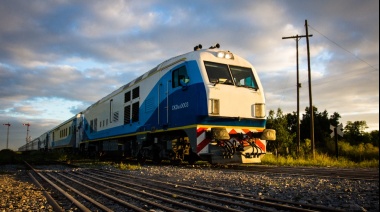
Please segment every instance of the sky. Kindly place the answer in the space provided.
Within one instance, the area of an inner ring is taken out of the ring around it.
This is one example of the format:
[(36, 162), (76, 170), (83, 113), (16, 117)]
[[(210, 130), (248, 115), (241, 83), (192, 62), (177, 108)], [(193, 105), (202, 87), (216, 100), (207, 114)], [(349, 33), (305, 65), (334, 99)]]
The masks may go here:
[[(0, 149), (4, 149), (8, 140), (8, 148), (16, 150), (26, 142), (26, 134), (33, 139), (86, 108), (108, 94), (169, 58), (192, 51), (194, 46), (201, 44), (206, 47), (219, 43), (222, 49), (228, 50), (250, 61), (256, 69), (264, 87), (267, 111), (281, 109), (285, 114), (297, 111), (296, 82), (296, 39), (282, 39), (282, 37), (306, 35), (305, 23), (307, 19), (310, 49), (310, 68), (313, 105), (321, 112), (326, 110), (330, 116), (335, 112), (341, 115), (340, 122), (345, 126), (348, 121), (366, 121), (368, 132), (379, 129), (379, 0), (329, 0), (309, 1), (287, 0), (203, 0), (181, 1), (174, 0), (116, 1), (23, 0), (0, 0)], [(309, 104), (307, 52), (306, 37), (298, 40), (300, 84), (300, 106), (301, 118)], [(8, 135), (6, 123), (11, 123)], [(26, 123), (31, 125), (27, 130)]]

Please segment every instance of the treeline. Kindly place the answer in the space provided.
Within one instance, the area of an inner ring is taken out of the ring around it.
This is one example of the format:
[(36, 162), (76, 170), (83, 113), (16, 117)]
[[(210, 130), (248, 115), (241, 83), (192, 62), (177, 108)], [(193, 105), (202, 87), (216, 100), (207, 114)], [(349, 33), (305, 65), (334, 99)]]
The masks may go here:
[[(276, 141), (268, 141), (267, 146), (267, 151), (276, 155), (287, 156), (291, 156), (295, 158), (311, 156), (312, 152), (310, 136), (310, 112), (309, 107), (306, 107), (305, 112), (300, 120), (300, 144), (298, 147), (298, 142), (296, 137), (297, 127), (297, 112), (286, 114), (279, 108), (276, 112), (270, 109), (267, 122), (267, 129), (276, 129)], [(366, 121), (348, 121), (345, 125), (343, 130), (344, 136), (338, 138), (338, 155), (357, 162), (365, 160), (379, 159), (379, 131), (377, 130), (369, 132), (364, 132), (367, 127)], [(317, 107), (313, 107), (314, 121), (314, 135), (315, 151), (322, 154), (328, 154), (332, 156), (336, 156), (335, 142), (335, 138), (331, 138), (330, 133), (331, 135), (330, 125), (337, 126), (340, 124), (339, 120), (341, 117), (339, 113), (335, 112), (329, 116), (328, 111), (319, 112)]]

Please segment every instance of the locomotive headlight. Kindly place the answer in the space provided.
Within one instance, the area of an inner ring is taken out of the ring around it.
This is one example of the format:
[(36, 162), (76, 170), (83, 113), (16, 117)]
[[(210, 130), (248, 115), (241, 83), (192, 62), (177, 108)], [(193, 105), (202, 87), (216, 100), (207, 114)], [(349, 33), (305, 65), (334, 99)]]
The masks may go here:
[(225, 54), (225, 58), (228, 59), (232, 59), (233, 57), (232, 53), (228, 52)]
[(254, 117), (259, 118), (264, 118), (265, 116), (265, 104), (261, 103), (257, 103), (253, 105), (253, 107)]
[(233, 59), (234, 58), (232, 53), (231, 52), (227, 52), (221, 51), (217, 53), (217, 57), (222, 58), (229, 59)]
[(226, 57), (225, 56), (225, 53), (223, 52), (218, 52), (217, 55), (217, 57), (222, 58)]

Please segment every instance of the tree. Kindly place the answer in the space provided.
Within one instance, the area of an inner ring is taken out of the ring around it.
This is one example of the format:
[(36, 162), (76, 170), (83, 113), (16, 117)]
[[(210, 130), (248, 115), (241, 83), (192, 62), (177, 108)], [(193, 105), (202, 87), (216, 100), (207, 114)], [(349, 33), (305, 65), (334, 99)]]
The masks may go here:
[(347, 123), (345, 127), (344, 128), (344, 137), (350, 144), (355, 145), (359, 144), (360, 143), (366, 143), (370, 142), (371, 138), (370, 134), (365, 132), (364, 130), (368, 127), (366, 123), (366, 121), (358, 121), (350, 122), (352, 121), (347, 121)]
[[(339, 122), (340, 115), (336, 111), (329, 119), (328, 113), (325, 109), (323, 112), (318, 112), (318, 108), (314, 106), (313, 105), (314, 119), (314, 135), (315, 147), (320, 149), (322, 149), (327, 147), (326, 143), (331, 141), (330, 134), (331, 133), (330, 129), (330, 125), (338, 126)], [(301, 140), (308, 139), (310, 139), (310, 112), (309, 107), (305, 107), (305, 113), (302, 118), (301, 121), (301, 127), (300, 125), (301, 133)]]
[[(297, 144), (295, 140), (297, 127), (297, 116), (296, 112), (285, 114), (279, 107), (276, 114), (274, 110), (269, 111), (267, 122), (267, 128), (275, 129), (277, 140), (275, 141), (268, 141), (267, 146), (268, 152), (273, 151), (277, 156), (277, 153), (285, 155), (290, 154), (295, 156)], [(348, 121), (344, 129), (344, 138), (346, 141), (347, 145), (355, 146), (359, 152), (357, 156), (359, 157), (368, 157), (369, 152), (373, 152), (372, 155), (378, 155), (379, 139), (379, 132), (378, 130), (368, 133), (364, 131), (367, 128), (366, 121), (358, 121), (352, 122)], [(327, 111), (319, 112), (315, 106), (314, 109), (314, 136), (315, 146), (317, 150), (325, 152), (331, 149), (331, 143), (333, 141), (329, 134), (331, 134), (330, 125), (335, 126), (339, 126), (340, 113), (335, 112), (330, 117)], [(309, 153), (311, 148), (310, 135), (310, 118), (309, 107), (304, 108), (306, 112), (302, 117), (300, 124), (301, 143), (300, 148), (300, 153), (298, 156), (302, 156)], [(365, 151), (367, 155), (363, 155)]]
[(292, 151), (296, 147), (294, 142), (293, 141), (293, 140), (295, 136), (296, 135), (291, 133), (288, 127), (287, 116), (283, 114), (282, 110), (279, 107), (276, 114), (276, 118), (273, 110), (269, 110), (269, 115), (267, 121), (267, 128), (270, 128), (276, 130), (276, 141), (272, 142), (272, 144), (267, 147), (270, 152), (271, 148), (275, 153), (277, 156), (277, 153), (286, 154), (292, 153)]
[(331, 125), (336, 127), (337, 126), (339, 125), (339, 120), (341, 117), (339, 113), (335, 112), (334, 113), (334, 114), (330, 116), (330, 123)]
[(291, 133), (296, 133), (297, 131), (297, 122), (299, 122), (299, 120), (297, 120), (297, 113), (295, 112), (291, 113), (293, 114), (289, 113), (286, 116), (288, 124), (288, 128)]
[(379, 131), (377, 130), (372, 131), (370, 132), (371, 138), (371, 143), (374, 145), (372, 146), (379, 147)]

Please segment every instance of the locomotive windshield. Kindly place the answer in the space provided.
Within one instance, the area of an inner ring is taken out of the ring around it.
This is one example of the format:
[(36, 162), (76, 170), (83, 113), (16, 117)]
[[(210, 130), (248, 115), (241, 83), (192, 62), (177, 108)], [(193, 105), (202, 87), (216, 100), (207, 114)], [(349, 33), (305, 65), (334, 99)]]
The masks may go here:
[(230, 69), (236, 86), (241, 86), (256, 89), (258, 89), (258, 87), (255, 79), (253, 75), (252, 70), (251, 68), (242, 67), (234, 66), (229, 66)]
[(216, 83), (232, 85), (256, 89), (258, 89), (257, 84), (252, 72), (252, 69), (250, 68), (236, 66), (204, 61), (205, 65), (208, 76), (210, 82), (213, 83), (218, 84)]
[(228, 84), (233, 85), (232, 79), (229, 70), (228, 66), (226, 64), (222, 64), (210, 62), (206, 62), (205, 60), (205, 65), (209, 80), (211, 83), (215, 83)]

